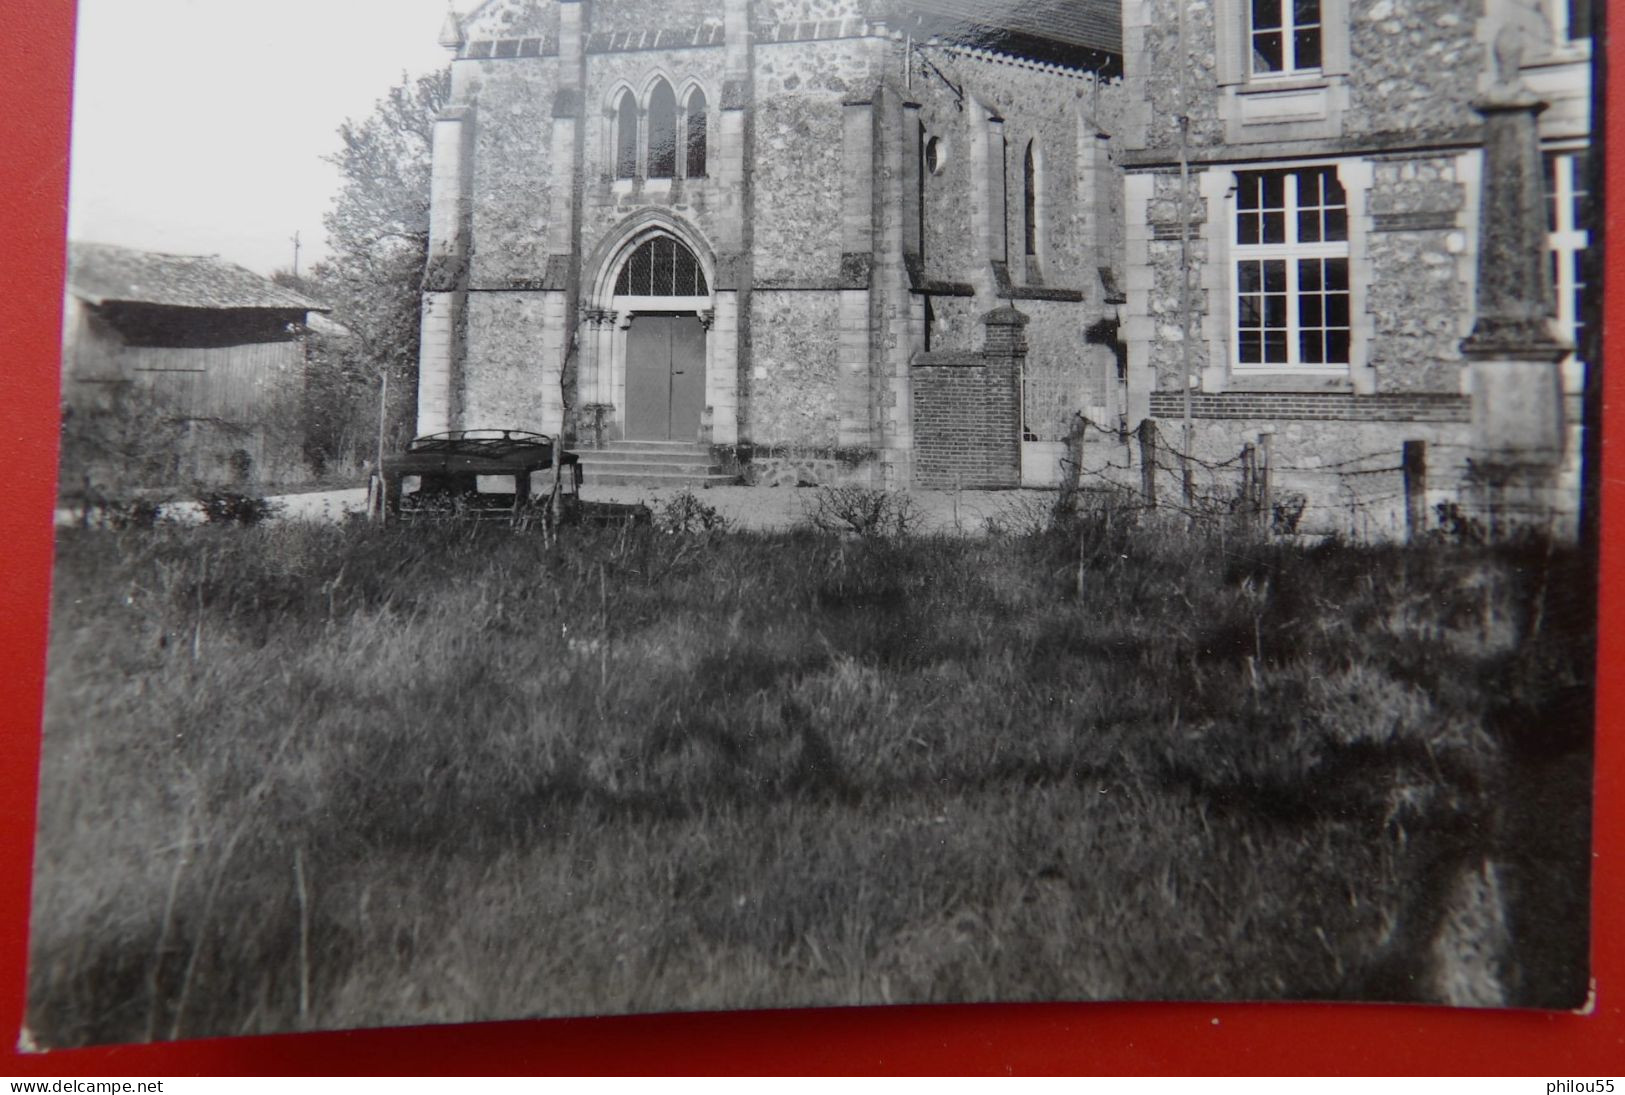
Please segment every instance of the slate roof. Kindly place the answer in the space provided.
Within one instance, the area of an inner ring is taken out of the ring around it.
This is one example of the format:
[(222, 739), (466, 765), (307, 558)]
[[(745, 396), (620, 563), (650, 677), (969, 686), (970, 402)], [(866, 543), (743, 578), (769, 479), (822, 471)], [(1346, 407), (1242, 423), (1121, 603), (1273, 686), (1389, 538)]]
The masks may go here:
[(170, 255), (101, 244), (73, 242), (69, 246), (67, 288), (71, 294), (96, 306), (113, 301), (201, 309), (267, 309), (287, 311), (325, 312), (329, 309), (246, 269), (213, 256)]
[(902, 0), (898, 6), (944, 39), (998, 50), (1001, 38), (1011, 37), (1043, 39), (1068, 47), (1118, 55), (1122, 54), (1121, 7), (1119, 0)]

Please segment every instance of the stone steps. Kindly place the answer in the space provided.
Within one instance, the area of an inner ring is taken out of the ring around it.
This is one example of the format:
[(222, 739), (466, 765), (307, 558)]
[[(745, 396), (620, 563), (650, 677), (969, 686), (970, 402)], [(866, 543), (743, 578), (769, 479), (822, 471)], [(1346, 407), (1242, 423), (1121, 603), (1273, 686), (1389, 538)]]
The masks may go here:
[(591, 453), (595, 454), (625, 451), (650, 451), (699, 454), (709, 456), (710, 450), (708, 446), (697, 442), (683, 441), (638, 440), (613, 440), (605, 442), (603, 449), (587, 449), (581, 450), (583, 454)]
[(626, 473), (611, 471), (585, 470), (583, 474), (583, 486), (646, 486), (654, 488), (703, 488), (737, 485), (739, 481), (737, 477), (720, 473), (699, 475), (668, 472), (650, 473), (646, 472)]
[(685, 465), (711, 466), (713, 462), (709, 452), (657, 452), (651, 448), (602, 448), (593, 452), (578, 452), (574, 454), (582, 459), (583, 465), (639, 465), (643, 463), (678, 463)]
[(694, 442), (629, 440), (608, 442), (604, 448), (577, 450), (585, 484), (604, 486), (699, 487), (730, 485), (737, 482), (737, 477), (726, 475), (713, 461), (709, 448)]

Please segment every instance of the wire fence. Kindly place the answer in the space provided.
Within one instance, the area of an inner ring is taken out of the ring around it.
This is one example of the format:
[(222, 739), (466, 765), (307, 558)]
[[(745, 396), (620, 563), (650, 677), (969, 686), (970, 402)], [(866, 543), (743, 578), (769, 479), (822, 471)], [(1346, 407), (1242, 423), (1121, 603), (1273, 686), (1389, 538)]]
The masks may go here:
[[(1253, 522), (1276, 534), (1335, 533), (1365, 539), (1413, 539), (1432, 534), (1479, 539), (1504, 516), (1473, 489), (1472, 446), (1437, 440), (1408, 440), (1394, 447), (1377, 447), (1354, 454), (1305, 455), (1300, 441), (1293, 453), (1283, 452), (1273, 432), (1256, 433), (1221, 455), (1209, 430), (1201, 447), (1149, 418), (1135, 428), (1100, 424), (1076, 412), (1069, 421), (1067, 456), (1062, 461), (1062, 488), (1088, 496), (1111, 496), (1113, 504), (1185, 515), (1194, 520), (1226, 519)], [(1571, 517), (1579, 501), (1577, 490), (1572, 505), (1554, 505), (1550, 495), (1538, 500), (1546, 510), (1533, 516), (1551, 526)]]

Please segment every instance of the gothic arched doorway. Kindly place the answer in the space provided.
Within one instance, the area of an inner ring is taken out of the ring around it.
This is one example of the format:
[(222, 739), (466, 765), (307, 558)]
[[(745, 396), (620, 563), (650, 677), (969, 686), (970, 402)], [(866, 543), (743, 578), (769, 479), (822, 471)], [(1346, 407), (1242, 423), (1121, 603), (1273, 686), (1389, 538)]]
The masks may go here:
[(706, 401), (707, 332), (710, 316), (710, 292), (704, 270), (692, 250), (670, 235), (655, 233), (630, 252), (615, 280), (612, 309), (624, 320), (625, 435), (628, 439), (694, 441), (699, 438)]

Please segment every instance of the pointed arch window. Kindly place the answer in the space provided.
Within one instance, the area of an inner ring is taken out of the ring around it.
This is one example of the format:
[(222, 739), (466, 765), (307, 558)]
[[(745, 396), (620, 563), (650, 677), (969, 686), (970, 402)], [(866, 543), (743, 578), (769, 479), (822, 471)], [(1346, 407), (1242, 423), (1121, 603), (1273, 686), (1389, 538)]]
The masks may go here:
[(694, 87), (688, 98), (686, 114), (686, 152), (685, 175), (690, 178), (698, 178), (706, 176), (707, 142), (707, 101), (703, 90)]
[(661, 78), (650, 93), (648, 111), (648, 161), (647, 174), (649, 178), (672, 178), (676, 173), (676, 100), (670, 84)]
[(1037, 172), (1035, 140), (1031, 140), (1027, 144), (1024, 159), (1024, 227), (1025, 255), (1034, 258), (1037, 254)]
[(616, 282), (615, 296), (709, 296), (709, 291), (703, 269), (691, 250), (674, 238), (667, 236), (655, 236), (638, 247), (623, 266)]
[(628, 91), (622, 93), (616, 111), (615, 136), (616, 158), (616, 178), (632, 178), (637, 174), (638, 126), (637, 108), (633, 95)]

